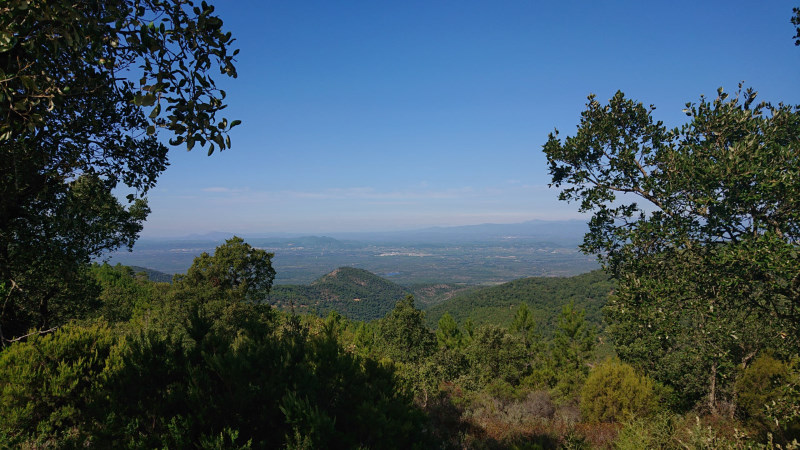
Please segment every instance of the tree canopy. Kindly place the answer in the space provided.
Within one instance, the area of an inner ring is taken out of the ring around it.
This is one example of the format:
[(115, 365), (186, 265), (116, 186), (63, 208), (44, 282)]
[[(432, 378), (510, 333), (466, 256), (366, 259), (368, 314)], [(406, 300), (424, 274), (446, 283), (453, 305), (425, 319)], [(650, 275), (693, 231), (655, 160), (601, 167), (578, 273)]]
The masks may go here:
[[(69, 286), (84, 285), (82, 272), (91, 257), (124, 246), (132, 246), (149, 211), (144, 197), (167, 165), (167, 149), (157, 138), (160, 129), (170, 133), (170, 144), (207, 145), (210, 152), (231, 147), (227, 132), (239, 122), (218, 117), (226, 93), (217, 88), (211, 73), (235, 77), (231, 34), (224, 31), (212, 5), (184, 0), (45, 1), (11, 0), (0, 6), (0, 221), (0, 295), (4, 298), (0, 319), (0, 339), (9, 339), (33, 327), (46, 327), (66, 320), (59, 311), (81, 311), (74, 304), (86, 296)], [(128, 206), (117, 199), (127, 194)]]
[(251, 247), (240, 238), (235, 236), (216, 248), (213, 256), (205, 252), (196, 258), (186, 274), (176, 276), (175, 280), (178, 287), (187, 289), (195, 296), (208, 296), (215, 299), (227, 299), (233, 301), (242, 301), (260, 303), (266, 300), (276, 273), (271, 264), (271, 258), (275, 255), (264, 250)]
[[(561, 200), (580, 202), (579, 211), (593, 213), (582, 250), (597, 254), (606, 269), (618, 280), (618, 289), (606, 308), (620, 356), (650, 369), (697, 396), (708, 394), (711, 408), (719, 380), (727, 379), (736, 364), (745, 364), (759, 348), (797, 348), (800, 337), (800, 252), (800, 160), (800, 108), (757, 101), (754, 90), (741, 90), (731, 97), (720, 89), (716, 99), (686, 104), (687, 124), (671, 130), (652, 118), (653, 109), (628, 99), (620, 91), (604, 106), (591, 95), (576, 135), (561, 141), (555, 131), (544, 146), (554, 187), (562, 187)], [(704, 386), (685, 384), (706, 379)], [(687, 376), (687, 369), (705, 372)]]
[(795, 43), (796, 46), (800, 46), (800, 8), (795, 7), (793, 10), (794, 15), (791, 19), (792, 24), (796, 26)]
[[(0, 11), (0, 113), (4, 119), (0, 126), (0, 139), (14, 141), (24, 134), (40, 132), (55, 117), (63, 117), (77, 106), (75, 102), (108, 98), (111, 110), (135, 116), (145, 107), (154, 107), (135, 127), (137, 132), (145, 122), (147, 135), (153, 135), (159, 127), (175, 133), (174, 143), (186, 143), (189, 149), (197, 142), (212, 141), (222, 150), (230, 146), (225, 134), (235, 123), (217, 119), (216, 114), (224, 108), (224, 91), (219, 90), (209, 72), (215, 68), (223, 75), (236, 77), (231, 33), (223, 31), (221, 19), (214, 14), (214, 7), (203, 1), (199, 6), (190, 0), (123, 0), (86, 2), (9, 0)], [(105, 112), (90, 103), (93, 113)]]

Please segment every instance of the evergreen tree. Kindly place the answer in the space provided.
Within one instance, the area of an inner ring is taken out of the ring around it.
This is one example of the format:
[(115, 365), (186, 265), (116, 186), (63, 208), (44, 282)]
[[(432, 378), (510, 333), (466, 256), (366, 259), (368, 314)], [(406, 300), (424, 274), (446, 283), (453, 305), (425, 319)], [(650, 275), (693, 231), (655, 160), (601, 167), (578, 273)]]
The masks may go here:
[(530, 350), (536, 346), (540, 338), (536, 331), (536, 324), (526, 302), (521, 302), (516, 312), (510, 329), (521, 336), (526, 349)]
[(449, 313), (445, 313), (438, 322), (438, 327), (436, 333), (437, 340), (440, 347), (451, 349), (460, 347), (462, 342), (462, 336), (457, 324)]
[(585, 378), (589, 370), (588, 363), (593, 353), (596, 342), (596, 334), (594, 328), (585, 321), (583, 310), (576, 310), (572, 302), (564, 307), (559, 318), (557, 329), (552, 344), (552, 352), (555, 363), (557, 382), (557, 387), (562, 393), (567, 395), (574, 394)]
[(393, 310), (384, 318), (378, 322), (378, 335), (381, 341), (384, 353), (395, 361), (406, 362), (419, 362), (433, 353), (436, 345), (436, 337), (424, 324), (424, 313), (414, 307), (414, 297), (410, 295), (398, 302)]

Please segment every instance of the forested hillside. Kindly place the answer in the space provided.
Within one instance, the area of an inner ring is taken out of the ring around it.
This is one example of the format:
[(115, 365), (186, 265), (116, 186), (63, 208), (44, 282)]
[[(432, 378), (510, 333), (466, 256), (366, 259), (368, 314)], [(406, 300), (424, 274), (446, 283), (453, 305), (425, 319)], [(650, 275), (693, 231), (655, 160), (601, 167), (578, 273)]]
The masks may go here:
[(464, 283), (417, 283), (406, 286), (413, 294), (418, 303), (422, 309), (427, 309), (433, 306), (444, 302), (459, 294), (463, 294), (481, 288), (479, 285), (472, 285)]
[(540, 331), (547, 335), (551, 335), (556, 326), (557, 318), (563, 307), (571, 302), (578, 308), (585, 311), (587, 322), (599, 327), (603, 324), (601, 311), (615, 285), (604, 272), (600, 270), (572, 277), (536, 277), (521, 279), (491, 287), (481, 288), (469, 293), (459, 294), (448, 300), (426, 310), (428, 326), (434, 327), (444, 313), (449, 313), (457, 322), (462, 324), (469, 318), (475, 325), (492, 324), (509, 326), (512, 322), (516, 311), (520, 304), (526, 303)]
[(269, 303), (283, 309), (293, 308), (299, 313), (310, 313), (324, 316), (331, 311), (336, 311), (346, 317), (358, 320), (372, 320), (382, 317), (393, 308), (395, 303), (411, 293), (406, 289), (365, 270), (349, 267), (341, 267), (321, 277), (308, 285), (277, 285), (273, 287), (268, 299)]
[(416, 285), (403, 287), (365, 270), (351, 267), (341, 267), (307, 285), (276, 285), (272, 287), (268, 300), (270, 304), (285, 310), (293, 309), (297, 313), (324, 316), (333, 310), (350, 319), (369, 321), (380, 318), (393, 308), (395, 303), (412, 293), (419, 307), (426, 311), (426, 324), (433, 329), (443, 314), (448, 313), (460, 324), (469, 318), (475, 325), (492, 324), (506, 326), (511, 324), (517, 307), (526, 302), (542, 333), (552, 335), (558, 315), (563, 307), (571, 302), (578, 308), (584, 310), (588, 321), (599, 328), (603, 324), (601, 311), (614, 284), (604, 272), (596, 271), (572, 277), (535, 277), (522, 279), (491, 287), (469, 286), (445, 283)]
[(159, 282), (171, 282), (173, 275), (144, 267), (134, 266), (129, 267), (136, 273), (145, 273), (150, 281)]

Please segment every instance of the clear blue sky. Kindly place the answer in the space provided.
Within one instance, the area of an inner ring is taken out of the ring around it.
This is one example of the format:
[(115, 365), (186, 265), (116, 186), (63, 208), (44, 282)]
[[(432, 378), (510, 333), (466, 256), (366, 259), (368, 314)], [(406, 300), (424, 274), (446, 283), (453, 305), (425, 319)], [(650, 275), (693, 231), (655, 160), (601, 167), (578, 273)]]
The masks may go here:
[(740, 81), (758, 90), (762, 99), (800, 105), (800, 49), (792, 45), (791, 2), (785, 1), (552, 1), (401, 1), (236, 1), (212, 1), (237, 41), (239, 78), (219, 83), (228, 92), (228, 117), (244, 121), (232, 134), (233, 149), (207, 157), (202, 150), (171, 149), (171, 164), (149, 196), (152, 213), (144, 229), (143, 237), (181, 235), (217, 230), (237, 233), (371, 231), (526, 220), (577, 218), (576, 205), (558, 203), (556, 191), (547, 188), (549, 179), (541, 147), (554, 127), (566, 135), (573, 135), (590, 92), (604, 102), (617, 90), (646, 104), (656, 105), (656, 117), (671, 126), (682, 124), (684, 103), (715, 94), (717, 86), (733, 92)]

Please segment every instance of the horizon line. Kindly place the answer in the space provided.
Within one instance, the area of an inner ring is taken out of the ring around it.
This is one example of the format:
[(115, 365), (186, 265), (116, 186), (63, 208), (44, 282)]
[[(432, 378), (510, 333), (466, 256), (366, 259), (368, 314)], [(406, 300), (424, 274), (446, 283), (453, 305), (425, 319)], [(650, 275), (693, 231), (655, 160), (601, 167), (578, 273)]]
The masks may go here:
[(136, 240), (186, 239), (211, 238), (210, 235), (222, 235), (255, 238), (282, 237), (301, 237), (310, 236), (323, 237), (333, 235), (362, 234), (383, 234), (406, 233), (487, 226), (505, 226), (522, 225), (536, 222), (553, 223), (578, 222), (588, 224), (587, 220), (576, 218), (568, 219), (533, 219), (517, 222), (502, 223), (498, 222), (485, 222), (461, 225), (432, 225), (409, 228), (353, 230), (341, 231), (315, 231), (311, 230), (299, 231), (226, 231), (213, 230), (196, 232), (185, 234), (164, 233), (141, 236)]

